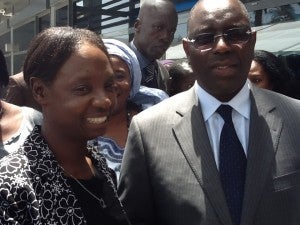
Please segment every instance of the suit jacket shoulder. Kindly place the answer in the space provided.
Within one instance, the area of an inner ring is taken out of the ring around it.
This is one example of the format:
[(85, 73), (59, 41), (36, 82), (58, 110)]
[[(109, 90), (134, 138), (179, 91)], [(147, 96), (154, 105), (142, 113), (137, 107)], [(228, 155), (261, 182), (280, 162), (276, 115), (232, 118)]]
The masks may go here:
[(172, 114), (177, 111), (182, 112), (184, 112), (191, 108), (194, 105), (198, 105), (198, 98), (193, 87), (191, 89), (173, 96), (164, 100), (161, 102), (143, 111), (136, 116), (139, 117), (143, 117), (147, 115), (152, 115), (150, 116), (155, 117), (165, 115)]

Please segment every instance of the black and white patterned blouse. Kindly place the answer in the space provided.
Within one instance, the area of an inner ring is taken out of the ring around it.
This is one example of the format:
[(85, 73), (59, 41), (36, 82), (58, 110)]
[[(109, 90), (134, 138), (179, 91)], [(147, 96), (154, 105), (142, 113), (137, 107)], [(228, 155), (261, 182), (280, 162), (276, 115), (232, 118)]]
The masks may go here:
[[(84, 216), (79, 202), (70, 185), (69, 179), (65, 177), (62, 170), (41, 134), (41, 126), (36, 126), (23, 145), (18, 151), (1, 159), (0, 164), (0, 224), (12, 224), (16, 225), (23, 224), (38, 225), (45, 224), (49, 225), (62, 224), (73, 224), (79, 225), (87, 224), (87, 220)], [(127, 224), (125, 213), (117, 196), (113, 181), (111, 177), (104, 158), (95, 151), (91, 151), (92, 160), (97, 172), (105, 178), (103, 182), (104, 189), (103, 198), (104, 202), (110, 213), (117, 221), (124, 221), (116, 224)]]

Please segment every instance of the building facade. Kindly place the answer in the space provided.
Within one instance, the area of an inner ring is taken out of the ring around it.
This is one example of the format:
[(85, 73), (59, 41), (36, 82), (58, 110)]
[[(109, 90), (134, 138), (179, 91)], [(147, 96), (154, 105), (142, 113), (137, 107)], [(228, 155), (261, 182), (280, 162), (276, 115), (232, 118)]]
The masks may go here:
[[(0, 48), (4, 52), (7, 62), (10, 74), (15, 74), (22, 70), (22, 65), (26, 52), (29, 43), (34, 36), (45, 28), (52, 26), (69, 26), (87, 28), (93, 30), (106, 38), (115, 38), (125, 42), (131, 41), (133, 34), (133, 25), (138, 13), (140, 4), (140, 0), (34, 0), (0, 0)], [(296, 53), (300, 52), (300, 43), (298, 34), (300, 34), (300, 1), (284, 0), (243, 0), (250, 14), (252, 25), (259, 31), (257, 47), (277, 53)], [(179, 16), (179, 22), (172, 46), (167, 52), (165, 58), (182, 58), (184, 55), (181, 43), (182, 38), (186, 36), (186, 24), (188, 17), (189, 11), (196, 1), (194, 0), (174, 0)], [(288, 31), (289, 40), (287, 41), (283, 36), (282, 30)], [(279, 43), (276, 43), (276, 35), (277, 33)]]

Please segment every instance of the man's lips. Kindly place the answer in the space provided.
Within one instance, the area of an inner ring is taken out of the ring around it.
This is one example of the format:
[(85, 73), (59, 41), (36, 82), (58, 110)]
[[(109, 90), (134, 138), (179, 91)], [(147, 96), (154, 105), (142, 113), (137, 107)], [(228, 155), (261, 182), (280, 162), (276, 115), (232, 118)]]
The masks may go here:
[(228, 61), (216, 62), (212, 63), (210, 67), (213, 69), (221, 70), (225, 70), (227, 69), (236, 67), (237, 65), (236, 61), (230, 61), (226, 60)]

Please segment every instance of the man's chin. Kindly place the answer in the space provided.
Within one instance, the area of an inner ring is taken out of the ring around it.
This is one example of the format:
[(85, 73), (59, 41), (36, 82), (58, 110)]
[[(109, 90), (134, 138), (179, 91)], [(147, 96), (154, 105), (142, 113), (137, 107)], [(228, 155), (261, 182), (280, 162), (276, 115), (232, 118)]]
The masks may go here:
[(151, 58), (154, 59), (159, 59), (164, 55), (166, 51), (161, 50), (163, 49), (159, 49), (155, 48), (157, 49), (152, 49), (155, 51), (152, 51)]
[(161, 58), (164, 54), (158, 53), (160, 54), (156, 54), (151, 57), (153, 60), (157, 60)]

